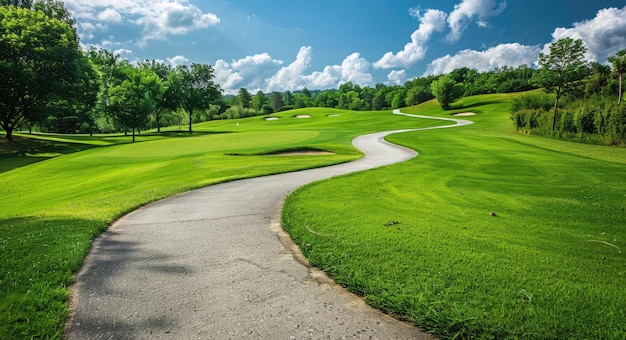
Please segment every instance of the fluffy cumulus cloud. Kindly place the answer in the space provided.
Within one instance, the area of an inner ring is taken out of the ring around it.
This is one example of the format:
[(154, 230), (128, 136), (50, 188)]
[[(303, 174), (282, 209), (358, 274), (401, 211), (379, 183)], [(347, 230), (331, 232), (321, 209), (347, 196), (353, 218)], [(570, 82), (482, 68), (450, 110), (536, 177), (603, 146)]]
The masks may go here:
[(275, 73), (284, 62), (274, 59), (267, 53), (263, 53), (235, 60), (230, 63), (220, 59), (216, 62), (214, 67), (215, 73), (215, 79), (225, 92), (233, 94), (237, 92), (239, 88), (244, 87), (250, 91), (266, 90), (265, 85), (265, 81)]
[[(620, 50), (626, 48), (626, 6), (620, 9), (618, 8), (608, 8), (600, 10), (593, 19), (576, 23), (570, 28), (557, 28), (552, 34), (554, 41), (568, 37), (575, 39), (582, 39), (588, 50), (586, 58), (590, 61), (596, 61), (600, 63), (605, 63), (608, 57), (613, 55)], [(549, 52), (549, 44), (544, 47), (544, 52)]]
[(410, 13), (417, 18), (420, 22), (418, 29), (412, 33), (410, 42), (405, 45), (403, 50), (396, 53), (388, 52), (379, 60), (374, 63), (374, 67), (386, 69), (398, 67), (409, 67), (416, 62), (423, 58), (427, 50), (427, 43), (430, 39), (433, 33), (437, 31), (442, 31), (445, 27), (446, 13), (439, 10), (429, 9), (422, 15), (420, 11), (416, 9), (412, 9)]
[(447, 55), (441, 58), (435, 60), (430, 63), (424, 75), (435, 75), (448, 73), (458, 68), (465, 67), (476, 69), (479, 71), (486, 71), (505, 66), (516, 67), (524, 64), (529, 65), (534, 64), (540, 51), (540, 46), (527, 46), (516, 43), (502, 44), (484, 51), (466, 50), (461, 51), (453, 56)]
[(486, 19), (499, 14), (506, 8), (506, 2), (496, 3), (496, 0), (464, 0), (455, 6), (453, 11), (449, 15), (447, 21), (450, 28), (450, 31), (446, 38), (451, 42), (455, 42), (459, 40), (463, 32), (467, 26), (472, 20), (476, 19), (479, 26), (484, 27), (488, 26)]
[(187, 58), (181, 55), (179, 55), (169, 58), (170, 57), (166, 58), (168, 63), (172, 66), (175, 67), (181, 65), (185, 65), (189, 64), (190, 60)]
[(401, 85), (405, 83), (407, 79), (407, 75), (405, 70), (393, 70), (388, 74), (387, 78), (389, 83), (397, 85)]
[(220, 20), (214, 13), (203, 13), (197, 6), (190, 4), (188, 0), (93, 0), (89, 1), (75, 0), (66, 0), (65, 3), (68, 8), (79, 21), (91, 23), (96, 21), (119, 24), (125, 22), (137, 24), (143, 27), (143, 36), (142, 41), (165, 39), (168, 35), (182, 35), (193, 31), (210, 27), (218, 24)]
[(122, 17), (120, 13), (113, 9), (109, 8), (108, 8), (98, 14), (98, 19), (105, 22), (117, 23), (121, 23), (122, 21)]
[(341, 83), (352, 82), (362, 86), (371, 85), (373, 76), (369, 72), (372, 64), (366, 60), (358, 53), (353, 53), (346, 57), (340, 65), (325, 66), (322, 71), (314, 71), (309, 73), (313, 58), (313, 49), (309, 46), (302, 46), (298, 52), (294, 61), (287, 65), (281, 67), (283, 61), (274, 59), (266, 53), (246, 57), (229, 63), (223, 60), (218, 60), (214, 67), (216, 81), (226, 93), (235, 94), (242, 86), (252, 92), (261, 91), (268, 93), (274, 91), (295, 91), (305, 87), (309, 89), (322, 89), (337, 88)]
[(303, 74), (310, 67), (312, 59), (312, 47), (308, 46), (302, 46), (300, 49), (294, 61), (290, 64), (282, 68), (273, 76), (266, 80), (267, 84), (267, 89), (270, 91), (296, 90), (305, 86)]

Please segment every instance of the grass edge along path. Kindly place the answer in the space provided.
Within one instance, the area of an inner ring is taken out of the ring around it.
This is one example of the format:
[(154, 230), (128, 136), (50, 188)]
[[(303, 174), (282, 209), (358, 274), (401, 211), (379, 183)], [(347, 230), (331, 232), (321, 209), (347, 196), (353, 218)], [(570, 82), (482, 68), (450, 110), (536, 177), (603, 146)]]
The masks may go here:
[[(406, 319), (442, 338), (624, 338), (626, 334), (626, 317), (624, 313), (626, 262), (624, 241), (626, 237), (626, 170), (624, 149), (606, 147), (592, 157), (587, 153), (597, 147), (520, 136), (509, 130), (508, 112), (496, 101), (490, 104), (472, 107), (477, 113), (476, 124), (463, 129), (413, 132), (388, 136), (387, 140), (419, 151), (420, 157), (401, 164), (310, 184), (298, 190), (287, 198), (282, 218), (283, 226), (311, 263), (379, 309)], [(614, 156), (602, 158), (605, 149), (622, 156), (620, 162), (613, 162)], [(439, 114), (425, 105), (421, 107), (425, 114)], [(419, 105), (410, 112), (421, 112)]]

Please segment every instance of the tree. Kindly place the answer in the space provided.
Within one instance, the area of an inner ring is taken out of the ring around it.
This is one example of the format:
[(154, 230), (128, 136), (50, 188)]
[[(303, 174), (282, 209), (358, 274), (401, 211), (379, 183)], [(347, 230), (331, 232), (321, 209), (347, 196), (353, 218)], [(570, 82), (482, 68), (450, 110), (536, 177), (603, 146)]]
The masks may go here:
[(244, 108), (249, 108), (251, 105), (252, 96), (251, 95), (245, 88), (240, 88), (237, 96), (237, 100), (240, 105)]
[(214, 77), (213, 68), (209, 65), (193, 63), (190, 67), (186, 65), (180, 65), (173, 71), (170, 77), (170, 85), (177, 102), (177, 106), (183, 109), (187, 115), (189, 120), (189, 133), (192, 133), (193, 118), (198, 111), (208, 109), (210, 104), (221, 98), (221, 88), (213, 81)]
[(124, 63), (119, 66), (125, 78), (121, 83), (112, 86), (109, 91), (109, 101), (108, 109), (110, 114), (123, 126), (132, 130), (132, 141), (135, 142), (135, 131), (141, 128), (147, 124), (150, 113), (153, 112), (157, 104), (155, 98), (163, 92), (161, 79), (156, 73), (146, 68), (137, 68), (127, 63)]
[(262, 112), (264, 107), (267, 103), (268, 102), (267, 98), (264, 93), (260, 90), (252, 97), (251, 102), (251, 107), (258, 112)]
[(436, 97), (440, 104), (443, 110), (449, 110), (451, 107), (451, 103), (452, 103), (461, 98), (463, 91), (463, 85), (455, 82), (451, 77), (447, 76), (443, 76), (436, 80), (431, 83), (431, 88), (432, 94)]
[(33, 2), (32, 0), (0, 0), (0, 6), (4, 6), (8, 7), (9, 6), (19, 7), (23, 8), (30, 9), (32, 8)]
[(608, 58), (609, 61), (612, 65), (614, 70), (618, 75), (619, 79), (618, 102), (618, 106), (621, 105), (623, 90), (622, 84), (623, 80), (623, 75), (626, 71), (626, 48), (617, 52), (615, 56)]
[(584, 55), (587, 50), (581, 39), (563, 38), (551, 44), (549, 48), (549, 54), (540, 53), (538, 61), (540, 69), (536, 74), (536, 81), (538, 85), (545, 88), (548, 92), (555, 93), (554, 111), (552, 120), (551, 131), (555, 130), (559, 100), (562, 95), (572, 93), (578, 90), (588, 71), (584, 58)]
[(54, 18), (49, 18), (44, 12), (10, 6), (0, 8), (0, 125), (6, 132), (6, 139), (13, 140), (13, 131), (32, 121), (41, 112), (52, 103), (64, 100), (70, 101), (78, 98), (71, 98), (81, 91), (76, 91), (90, 65), (84, 62), (84, 57), (78, 46), (77, 39), (71, 27), (66, 23)]
[(283, 105), (284, 107), (284, 101), (283, 103), (282, 95), (278, 92), (275, 91), (270, 94), (270, 101), (272, 106), (274, 110), (274, 112), (278, 112)]
[(172, 71), (172, 67), (161, 62), (153, 61), (143, 61), (139, 66), (145, 68), (155, 73), (160, 78), (161, 86), (157, 92), (153, 93), (153, 98), (155, 102), (155, 106), (151, 113), (157, 124), (157, 132), (161, 133), (161, 121), (166, 114), (177, 109), (177, 102), (173, 88), (170, 84), (169, 79), (170, 74)]

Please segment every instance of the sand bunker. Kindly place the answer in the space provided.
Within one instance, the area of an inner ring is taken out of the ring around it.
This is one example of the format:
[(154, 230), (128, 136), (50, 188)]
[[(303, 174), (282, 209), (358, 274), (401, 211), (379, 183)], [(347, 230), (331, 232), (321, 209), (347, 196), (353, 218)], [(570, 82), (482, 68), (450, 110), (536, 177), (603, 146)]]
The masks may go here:
[(464, 112), (462, 113), (457, 113), (452, 115), (455, 116), (464, 117), (469, 116), (473, 116), (476, 114), (472, 112)]
[(311, 118), (311, 116), (310, 115), (302, 114), (300, 115), (296, 115), (295, 118)]
[(330, 117), (337, 117), (342, 115), (339, 114), (330, 114), (326, 116)]
[(276, 117), (266, 117), (268, 118), (264, 118), (264, 120), (269, 121), (277, 120), (280, 118)]

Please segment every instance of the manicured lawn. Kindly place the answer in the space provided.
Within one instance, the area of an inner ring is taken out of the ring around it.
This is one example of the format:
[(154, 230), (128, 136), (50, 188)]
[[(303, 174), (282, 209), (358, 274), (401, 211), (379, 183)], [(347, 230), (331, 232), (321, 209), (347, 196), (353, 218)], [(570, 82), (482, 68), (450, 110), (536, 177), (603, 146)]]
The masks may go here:
[[(194, 126), (194, 134), (172, 132), (161, 134), (150, 132), (138, 136), (138, 143), (131, 144), (127, 136), (76, 136), (42, 135), (20, 140), (19, 145), (3, 144), (0, 173), (0, 297), (0, 339), (60, 338), (68, 311), (68, 289), (93, 239), (118, 217), (144, 204), (188, 190), (224, 181), (334, 164), (355, 159), (362, 155), (351, 146), (351, 141), (356, 135), (384, 130), (437, 125), (446, 123), (396, 116), (388, 112), (356, 112), (313, 108), (272, 115), (280, 119), (268, 122), (259, 117), (238, 120), (239, 126), (233, 121), (215, 121)], [(311, 149), (331, 151), (332, 155), (269, 157), (263, 154), (295, 149)], [(311, 118), (294, 118), (299, 114), (308, 114)]]
[[(511, 95), (493, 95), (466, 98), (460, 102), (458, 112), (475, 111), (474, 125), (455, 129), (414, 132), (389, 136), (387, 140), (416, 149), (421, 156), (402, 164), (336, 178), (306, 186), (288, 198), (283, 214), (283, 224), (312, 263), (326, 271), (335, 279), (376, 307), (406, 319), (442, 338), (513, 338), (622, 339), (626, 337), (626, 211), (626, 149), (576, 144), (518, 135), (513, 130), (506, 103)], [(432, 102), (402, 111), (410, 113), (444, 115)]]

